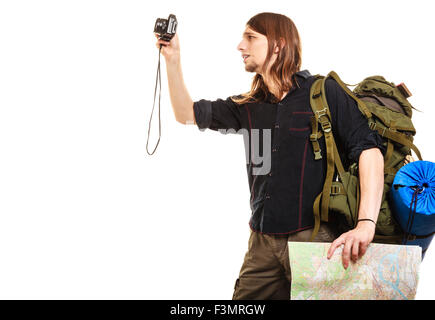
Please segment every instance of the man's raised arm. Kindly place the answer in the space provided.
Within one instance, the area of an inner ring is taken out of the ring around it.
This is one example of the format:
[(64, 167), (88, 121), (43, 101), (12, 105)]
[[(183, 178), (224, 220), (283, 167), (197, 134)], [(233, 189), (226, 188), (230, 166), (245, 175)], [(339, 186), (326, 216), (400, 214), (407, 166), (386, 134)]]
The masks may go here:
[(156, 47), (159, 48), (162, 43), (161, 53), (165, 57), (169, 90), (172, 107), (177, 122), (184, 124), (196, 124), (193, 109), (193, 102), (185, 85), (182, 73), (180, 54), (180, 48), (177, 33), (170, 41), (170, 42), (158, 39), (158, 35), (155, 33), (157, 40)]

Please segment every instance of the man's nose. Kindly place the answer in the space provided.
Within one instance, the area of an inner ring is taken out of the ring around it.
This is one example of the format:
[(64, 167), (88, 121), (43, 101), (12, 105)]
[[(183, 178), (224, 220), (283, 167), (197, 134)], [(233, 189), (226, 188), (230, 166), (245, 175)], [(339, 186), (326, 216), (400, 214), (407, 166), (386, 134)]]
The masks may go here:
[(244, 41), (242, 41), (238, 44), (237, 49), (237, 50), (241, 51), (245, 50), (245, 46)]

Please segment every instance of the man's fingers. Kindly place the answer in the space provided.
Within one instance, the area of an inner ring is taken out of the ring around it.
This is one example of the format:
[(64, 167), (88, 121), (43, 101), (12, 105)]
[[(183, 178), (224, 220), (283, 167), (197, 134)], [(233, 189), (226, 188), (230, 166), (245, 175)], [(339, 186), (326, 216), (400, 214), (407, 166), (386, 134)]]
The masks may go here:
[(164, 41), (162, 40), (158, 40), (157, 44), (158, 48), (160, 45), (164, 46), (164, 47), (169, 45), (169, 42)]
[(335, 251), (337, 247), (344, 243), (345, 241), (343, 237), (340, 237), (333, 241), (329, 249), (327, 254), (327, 258), (330, 259)]
[(360, 243), (359, 257), (362, 257), (365, 253), (368, 247), (368, 245), (363, 244), (365, 243)]
[(163, 48), (167, 48), (165, 47), (169, 45), (169, 43), (161, 40), (159, 40), (156, 44), (157, 49), (160, 49), (160, 45), (161, 47), (162, 45), (162, 50), (164, 50)]
[(156, 46), (159, 47), (160, 47), (160, 43), (161, 44), (164, 46), (169, 45), (170, 43), (170, 42), (160, 39), (159, 40), (159, 35), (155, 33), (154, 33), (157, 39), (158, 39), (157, 42)]
[(353, 242), (352, 248), (352, 252), (351, 257), (352, 255), (352, 261), (355, 262), (358, 260), (359, 254), (359, 248), (360, 244), (357, 240)]
[(345, 269), (347, 269), (350, 260), (351, 250), (353, 242), (353, 239), (347, 239), (347, 241), (345, 242), (342, 254), (342, 262)]

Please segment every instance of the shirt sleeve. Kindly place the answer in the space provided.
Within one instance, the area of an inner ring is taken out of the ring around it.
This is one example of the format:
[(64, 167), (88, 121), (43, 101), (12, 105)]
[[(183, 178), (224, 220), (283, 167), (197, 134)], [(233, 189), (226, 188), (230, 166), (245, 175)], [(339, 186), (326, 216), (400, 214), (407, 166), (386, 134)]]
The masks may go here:
[(233, 102), (229, 96), (226, 100), (218, 99), (216, 101), (204, 100), (204, 99), (194, 102), (194, 114), (196, 123), (199, 129), (209, 129), (217, 131), (219, 129), (233, 129), (237, 132), (241, 127), (241, 119), (240, 106), (234, 102)]
[(334, 79), (328, 78), (325, 85), (326, 95), (331, 114), (332, 128), (336, 142), (342, 146), (349, 160), (357, 162), (362, 151), (372, 148), (378, 148), (385, 155), (386, 148), (384, 147), (382, 137), (375, 131), (369, 128), (367, 119), (359, 109), (355, 100), (348, 95)]

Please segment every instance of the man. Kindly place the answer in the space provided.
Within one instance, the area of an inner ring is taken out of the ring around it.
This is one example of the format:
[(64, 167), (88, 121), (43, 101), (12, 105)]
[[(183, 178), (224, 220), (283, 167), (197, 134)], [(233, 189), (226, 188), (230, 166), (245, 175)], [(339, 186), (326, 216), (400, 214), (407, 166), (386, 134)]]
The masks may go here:
[[(314, 159), (309, 136), (311, 132), (310, 121), (312, 114), (309, 102), (309, 91), (314, 78), (307, 70), (301, 71), (301, 49), (299, 35), (294, 23), (287, 16), (271, 13), (260, 13), (248, 21), (241, 41), (237, 48), (241, 52), (246, 71), (255, 73), (250, 93), (214, 101), (204, 100), (193, 102), (185, 86), (182, 75), (179, 43), (177, 34), (169, 43), (158, 39), (156, 46), (161, 48), (166, 61), (171, 101), (176, 120), (182, 124), (195, 123), (201, 129), (247, 131), (251, 140), (254, 132), (262, 131), (263, 137), (258, 143), (245, 143), (249, 156), (257, 151), (251, 149), (262, 149), (263, 162), (271, 162), (266, 170), (258, 170), (258, 162), (252, 161), (247, 164), (249, 183), (251, 190), (251, 205), (252, 213), (250, 221), (251, 232), (248, 251), (236, 282), (233, 299), (290, 299), (291, 273), (288, 256), (287, 241), (309, 241), (314, 222), (312, 209), (315, 197), (321, 192), (326, 174), (326, 152), (324, 138), (319, 140), (324, 158), (320, 161)], [(334, 222), (322, 223), (319, 232), (313, 241), (332, 242), (328, 255), (329, 259), (337, 247), (343, 245), (342, 261), (345, 268), (362, 256), (373, 239), (383, 191), (383, 156), (380, 150), (384, 151), (381, 138), (369, 128), (366, 120), (360, 112), (356, 104), (333, 79), (328, 79), (326, 83), (327, 100), (331, 110), (331, 122), (338, 149), (345, 164), (352, 160), (359, 162), (361, 197), (358, 218), (362, 219), (354, 229), (339, 235)], [(264, 138), (270, 135), (270, 147)]]

